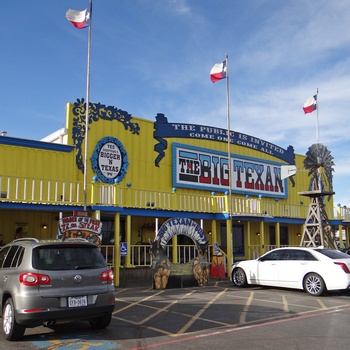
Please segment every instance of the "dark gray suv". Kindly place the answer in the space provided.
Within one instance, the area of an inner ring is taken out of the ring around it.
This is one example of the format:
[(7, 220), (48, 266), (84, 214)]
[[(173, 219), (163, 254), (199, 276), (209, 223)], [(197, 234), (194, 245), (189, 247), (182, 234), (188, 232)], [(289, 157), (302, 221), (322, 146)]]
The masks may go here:
[(44, 325), (53, 325), (57, 322), (77, 320), (87, 320), (93, 329), (101, 329), (107, 327), (110, 323), (115, 304), (113, 272), (107, 265), (98, 247), (94, 244), (84, 240), (52, 241), (40, 241), (34, 238), (22, 238), (9, 243), (0, 250), (0, 297), (3, 335), (8, 340), (18, 340), (23, 336), (26, 328)]

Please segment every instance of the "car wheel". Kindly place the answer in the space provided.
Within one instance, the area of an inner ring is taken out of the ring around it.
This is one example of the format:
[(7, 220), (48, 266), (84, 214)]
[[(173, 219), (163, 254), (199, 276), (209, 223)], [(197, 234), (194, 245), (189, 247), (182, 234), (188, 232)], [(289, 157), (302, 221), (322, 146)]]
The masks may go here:
[(8, 298), (5, 303), (4, 305), (2, 318), (3, 334), (5, 338), (6, 339), (11, 341), (13, 340), (17, 340), (23, 337), (25, 330), (25, 326), (21, 325), (16, 322), (15, 317), (14, 304), (12, 298)]
[(105, 328), (109, 325), (111, 321), (112, 315), (113, 314), (109, 313), (105, 315), (100, 317), (95, 318), (89, 321), (90, 325), (93, 329), (101, 329)]
[(311, 295), (315, 296), (319, 296), (323, 294), (325, 292), (326, 288), (325, 284), (321, 276), (315, 273), (310, 273), (304, 277), (304, 290)]
[(246, 275), (243, 269), (238, 267), (237, 269), (236, 267), (232, 273), (232, 281), (236, 287), (243, 287), (247, 286), (247, 280)]

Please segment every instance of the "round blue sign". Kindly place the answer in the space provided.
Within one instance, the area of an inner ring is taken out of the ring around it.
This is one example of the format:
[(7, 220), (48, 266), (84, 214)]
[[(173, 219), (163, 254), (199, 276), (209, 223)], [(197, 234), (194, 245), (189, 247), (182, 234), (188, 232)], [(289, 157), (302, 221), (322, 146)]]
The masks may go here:
[(109, 136), (105, 137), (99, 141), (95, 149), (91, 158), (92, 163), (92, 167), (98, 178), (103, 182), (113, 184), (118, 183), (125, 177), (127, 169), (129, 164), (128, 161), (127, 154), (121, 142), (117, 139), (113, 137)]

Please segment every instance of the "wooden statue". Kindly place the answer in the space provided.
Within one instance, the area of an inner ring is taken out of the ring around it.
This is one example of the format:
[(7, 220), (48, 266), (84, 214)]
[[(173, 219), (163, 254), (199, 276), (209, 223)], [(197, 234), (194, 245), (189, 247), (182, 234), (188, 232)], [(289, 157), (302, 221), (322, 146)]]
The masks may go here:
[(193, 259), (193, 273), (200, 287), (205, 286), (207, 286), (209, 282), (210, 264), (207, 259), (207, 255), (208, 243), (206, 242), (207, 243), (203, 244), (196, 243), (197, 253), (197, 257)]
[(152, 257), (152, 261), (153, 277), (156, 289), (165, 289), (167, 285), (169, 276), (170, 275), (171, 265), (170, 261), (167, 255), (165, 250), (160, 245), (158, 240), (153, 240), (155, 241), (150, 240), (151, 247), (150, 249), (150, 253)]

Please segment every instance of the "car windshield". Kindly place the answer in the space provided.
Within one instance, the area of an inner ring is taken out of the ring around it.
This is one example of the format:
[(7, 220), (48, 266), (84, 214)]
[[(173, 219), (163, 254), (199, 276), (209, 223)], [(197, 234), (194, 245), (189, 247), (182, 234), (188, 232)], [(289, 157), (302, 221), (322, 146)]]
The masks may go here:
[(71, 245), (73, 246), (61, 245), (57, 246), (51, 245), (53, 246), (40, 246), (35, 248), (33, 252), (33, 267), (37, 269), (46, 270), (66, 270), (100, 268), (106, 266), (106, 262), (97, 247), (86, 245)]
[(331, 249), (325, 249), (321, 248), (323, 249), (316, 249), (314, 250), (332, 259), (350, 259), (350, 255), (347, 254), (337, 250)]

